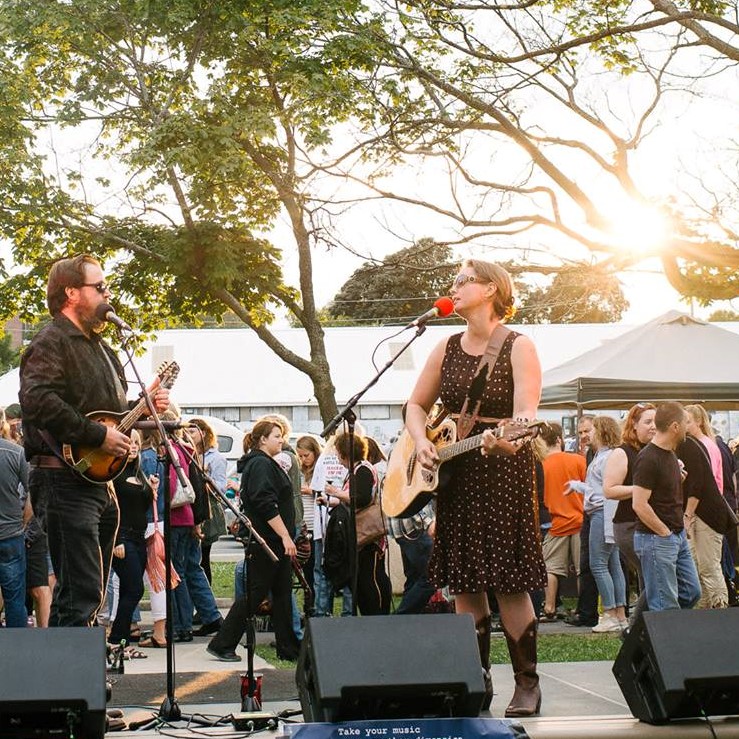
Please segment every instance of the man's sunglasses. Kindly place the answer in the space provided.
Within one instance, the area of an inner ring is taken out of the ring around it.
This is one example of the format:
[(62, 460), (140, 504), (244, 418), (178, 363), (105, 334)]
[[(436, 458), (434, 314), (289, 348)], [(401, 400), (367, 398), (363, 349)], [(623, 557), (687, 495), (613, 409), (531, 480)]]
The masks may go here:
[(82, 283), (81, 287), (93, 287), (97, 292), (101, 294), (105, 294), (106, 292), (110, 292), (110, 287), (104, 282), (102, 281), (97, 283)]

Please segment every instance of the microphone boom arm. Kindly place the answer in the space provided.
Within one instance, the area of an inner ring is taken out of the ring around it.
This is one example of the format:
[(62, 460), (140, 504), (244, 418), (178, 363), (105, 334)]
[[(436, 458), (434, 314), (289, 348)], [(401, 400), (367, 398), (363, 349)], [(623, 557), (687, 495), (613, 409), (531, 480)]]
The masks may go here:
[(319, 434), (325, 439), (332, 435), (341, 423), (345, 420), (349, 420), (348, 416), (353, 413), (353, 409), (366, 392), (378, 382), (380, 378), (396, 361), (400, 355), (406, 351), (415, 340), (425, 332), (427, 327), (425, 323), (421, 323), (415, 327), (416, 331), (412, 338), (395, 353), (367, 384), (364, 388), (351, 397), (345, 406), (326, 426)]

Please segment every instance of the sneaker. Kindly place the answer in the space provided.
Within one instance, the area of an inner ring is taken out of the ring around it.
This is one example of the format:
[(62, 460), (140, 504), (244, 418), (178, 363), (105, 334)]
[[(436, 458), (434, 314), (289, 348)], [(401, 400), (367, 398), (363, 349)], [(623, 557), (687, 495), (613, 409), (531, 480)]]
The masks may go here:
[(628, 630), (629, 628), (629, 620), (627, 619), (623, 619), (618, 621), (622, 631)]
[(603, 615), (598, 624), (592, 627), (592, 632), (597, 633), (618, 632), (622, 631), (622, 627), (618, 619), (609, 615)]

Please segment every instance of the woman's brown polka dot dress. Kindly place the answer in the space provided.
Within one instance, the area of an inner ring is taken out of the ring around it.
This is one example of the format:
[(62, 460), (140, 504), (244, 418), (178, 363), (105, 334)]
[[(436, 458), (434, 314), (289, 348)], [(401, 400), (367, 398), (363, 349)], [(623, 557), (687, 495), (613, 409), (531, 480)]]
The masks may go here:
[[(476, 593), (490, 589), (506, 594), (536, 590), (546, 585), (546, 573), (541, 550), (532, 448), (527, 443), (516, 455), (483, 457), (478, 449), (458, 456), (446, 463), (443, 469), (450, 481), (437, 494), (437, 529), (429, 573), (436, 586), (447, 585), (453, 593)], [(481, 357), (468, 355), (461, 347), (461, 333), (449, 338), (442, 366), (441, 400), (451, 413), (460, 412)], [(485, 388), (479, 416), (493, 418), (511, 418), (513, 410), (513, 381), (511, 361), (511, 348), (518, 334), (512, 331), (503, 344), (491, 379)], [(481, 433), (487, 426), (477, 423), (469, 435)]]

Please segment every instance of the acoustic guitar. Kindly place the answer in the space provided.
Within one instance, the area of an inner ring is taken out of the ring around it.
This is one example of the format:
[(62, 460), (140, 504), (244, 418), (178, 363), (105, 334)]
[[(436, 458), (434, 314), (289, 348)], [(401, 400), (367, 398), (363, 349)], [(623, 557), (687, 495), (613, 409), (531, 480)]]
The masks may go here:
[[(63, 444), (62, 455), (66, 463), (76, 472), (90, 482), (99, 483), (111, 481), (124, 469), (128, 460), (128, 455), (116, 457), (98, 448), (77, 445)], [(93, 411), (86, 415), (91, 420), (112, 427), (129, 436), (134, 425), (144, 414), (148, 413), (148, 406), (145, 398), (141, 398), (130, 411), (118, 413), (105, 411)], [(175, 362), (165, 362), (159, 368), (155, 379), (147, 390), (150, 399), (159, 387), (171, 388), (179, 374), (180, 366)]]
[[(434, 428), (427, 427), (427, 436), (436, 447), (440, 462), (433, 468), (425, 468), (417, 462), (414, 442), (405, 428), (391, 452), (384, 481), (382, 496), (382, 509), (386, 516), (403, 518), (412, 516), (419, 511), (433, 498), (439, 486), (440, 467), (446, 462), (457, 456), (481, 447), (483, 443), (483, 434), (479, 434), (457, 441), (457, 429), (454, 421), (447, 418)], [(512, 421), (491, 430), (496, 437), (510, 441), (534, 438), (546, 422), (521, 423)]]

